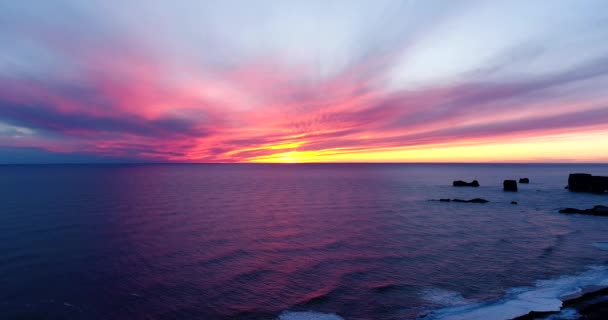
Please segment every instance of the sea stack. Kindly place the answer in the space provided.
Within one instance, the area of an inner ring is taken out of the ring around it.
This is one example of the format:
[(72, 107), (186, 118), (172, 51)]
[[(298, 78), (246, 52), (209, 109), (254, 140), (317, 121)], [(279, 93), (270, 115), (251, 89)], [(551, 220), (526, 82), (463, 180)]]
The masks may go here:
[(585, 173), (573, 173), (569, 175), (568, 182), (568, 190), (576, 192), (589, 192), (591, 188), (591, 179), (592, 175)]
[(608, 177), (602, 176), (594, 176), (590, 174), (584, 173), (573, 173), (569, 175), (568, 182), (568, 190), (575, 192), (583, 192), (604, 193), (608, 193)]
[(453, 181), (453, 186), (456, 187), (479, 187), (480, 185), (478, 181), (477, 180), (473, 180), (473, 181), (469, 183), (461, 180), (457, 180), (459, 181)]
[(520, 178), (519, 181), (520, 184), (528, 184), (530, 182), (529, 178)]
[(591, 192), (596, 193), (607, 193), (608, 191), (608, 177), (602, 176), (592, 176), (591, 179)]
[(503, 185), (504, 192), (505, 191), (517, 192), (518, 191), (517, 184), (516, 180), (504, 180)]

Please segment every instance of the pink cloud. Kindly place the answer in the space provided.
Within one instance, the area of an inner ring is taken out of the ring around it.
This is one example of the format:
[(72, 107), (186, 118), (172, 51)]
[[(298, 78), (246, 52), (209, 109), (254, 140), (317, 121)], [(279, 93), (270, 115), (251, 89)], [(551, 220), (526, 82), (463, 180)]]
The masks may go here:
[(102, 156), (156, 161), (235, 162), (292, 150), (354, 153), (385, 148), (496, 141), (569, 132), (580, 132), (606, 129), (608, 99), (575, 96), (563, 103), (556, 96), (555, 89), (575, 82), (608, 76), (608, 61), (597, 60), (560, 73), (505, 83), (482, 83), (474, 81), (411, 90), (389, 91), (382, 86), (391, 59), (364, 61), (328, 78), (314, 77), (314, 73), (300, 66), (282, 64), (271, 58), (247, 61), (229, 68), (203, 68), (195, 63), (182, 62), (175, 64), (132, 44), (121, 48), (127, 50), (122, 54), (105, 47), (75, 47), (74, 43), (50, 37), (49, 46), (72, 59), (74, 64), (83, 66), (76, 78), (64, 77), (38, 79), (0, 76), (0, 119), (35, 130), (37, 135), (20, 141), (0, 137), (0, 144), (4, 146), (38, 147), (53, 152), (85, 152)]

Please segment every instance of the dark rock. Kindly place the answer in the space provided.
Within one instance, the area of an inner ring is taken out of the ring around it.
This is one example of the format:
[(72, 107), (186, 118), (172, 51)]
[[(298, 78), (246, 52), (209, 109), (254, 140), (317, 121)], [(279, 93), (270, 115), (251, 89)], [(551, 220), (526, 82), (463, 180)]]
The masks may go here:
[(608, 177), (604, 176), (594, 176), (590, 174), (582, 173), (574, 173), (569, 175), (568, 184), (568, 190), (576, 192), (590, 192), (603, 194), (604, 193), (608, 193)]
[(581, 305), (576, 307), (578, 313), (582, 315), (581, 319), (594, 320), (606, 320), (608, 317), (608, 297), (604, 296), (605, 297), (600, 297), (596, 298), (592, 301), (581, 303)]
[(517, 187), (517, 182), (514, 180), (504, 180), (503, 185), (504, 192), (505, 191), (510, 191), (517, 192), (518, 188)]
[(448, 199), (443, 198), (445, 199), (439, 199), (439, 201), (444, 202), (450, 202), (450, 201), (449, 197)]
[(519, 184), (520, 183), (526, 184), (530, 182), (529, 178), (520, 178), (519, 180)]
[(548, 316), (557, 314), (560, 312), (554, 311), (545, 311), (547, 312), (539, 311), (530, 311), (528, 314), (524, 315), (511, 319), (512, 320), (537, 320), (546, 319)]
[(593, 212), (602, 214), (607, 215), (608, 215), (608, 206), (599, 205), (595, 205), (591, 210), (593, 210)]
[(578, 313), (582, 316), (581, 319), (595, 320), (604, 319), (608, 319), (608, 288), (605, 287), (598, 290), (584, 293), (580, 296), (564, 301), (563, 308), (571, 308), (576, 309)]
[(576, 192), (589, 192), (591, 189), (591, 179), (592, 175), (584, 173), (573, 173), (569, 175), (568, 182), (568, 190)]
[(584, 214), (602, 216), (608, 216), (608, 206), (597, 205), (590, 209), (582, 209), (570, 208), (560, 209), (559, 211), (560, 213), (573, 214)]
[(515, 201), (511, 201), (511, 204), (517, 204), (519, 203)]
[(608, 177), (602, 176), (591, 176), (590, 187), (590, 191), (594, 193), (604, 193), (608, 192)]
[(453, 186), (456, 187), (479, 187), (480, 185), (478, 181), (477, 180), (473, 180), (473, 181), (469, 183), (461, 180), (457, 180), (459, 181), (453, 181)]

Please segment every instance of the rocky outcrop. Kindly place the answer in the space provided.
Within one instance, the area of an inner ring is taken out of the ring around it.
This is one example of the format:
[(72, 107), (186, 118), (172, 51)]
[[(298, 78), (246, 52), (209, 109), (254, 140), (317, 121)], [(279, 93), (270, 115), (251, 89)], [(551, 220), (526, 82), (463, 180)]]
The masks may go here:
[(568, 190), (576, 192), (589, 192), (591, 183), (591, 174), (581, 173), (573, 173), (569, 175), (568, 182)]
[(563, 209), (559, 210), (560, 213), (573, 214), (584, 214), (591, 215), (604, 216), (608, 216), (608, 206), (597, 205), (590, 209), (563, 208), (565, 209)]
[(529, 178), (520, 178), (519, 181), (520, 184), (526, 184), (530, 183), (530, 182)]
[(517, 192), (518, 190), (517, 184), (516, 180), (504, 180), (503, 183), (503, 190), (506, 191)]
[(453, 199), (446, 198), (442, 199), (439, 199), (439, 201), (444, 202), (451, 202), (470, 203), (485, 203), (489, 202), (488, 200), (480, 198), (476, 198), (469, 200), (457, 199)]
[(575, 192), (584, 192), (601, 193), (608, 193), (608, 177), (604, 176), (594, 176), (590, 174), (584, 173), (573, 173), (569, 175), (568, 182), (568, 190)]
[(608, 177), (604, 176), (592, 176), (591, 179), (591, 192), (594, 193), (608, 193)]
[(477, 180), (473, 180), (471, 183), (460, 180), (456, 181), (453, 181), (453, 186), (456, 187), (479, 187), (480, 185), (478, 181)]

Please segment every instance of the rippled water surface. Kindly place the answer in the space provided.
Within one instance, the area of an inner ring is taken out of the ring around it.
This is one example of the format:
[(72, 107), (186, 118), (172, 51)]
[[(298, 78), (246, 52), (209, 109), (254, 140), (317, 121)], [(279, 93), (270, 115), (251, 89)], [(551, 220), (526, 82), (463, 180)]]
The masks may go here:
[[(446, 307), (470, 306), (507, 297), (515, 288), (539, 286), (538, 280), (595, 271), (605, 272), (608, 256), (596, 243), (608, 241), (608, 218), (558, 214), (559, 207), (588, 207), (598, 204), (608, 205), (608, 196), (571, 193), (564, 189), (571, 171), (608, 175), (608, 165), (408, 165), (330, 164), (326, 165), (108, 165), (0, 166), (0, 314), (9, 319), (256, 319), (297, 318), (298, 311), (313, 311), (308, 318), (339, 317), (346, 319), (411, 319), (423, 315), (441, 318)], [(532, 182), (515, 193), (502, 192), (502, 179), (528, 177)], [(429, 199), (479, 197), (491, 200), (487, 204), (435, 202)], [(451, 180), (479, 180), (481, 188), (452, 188)]]

